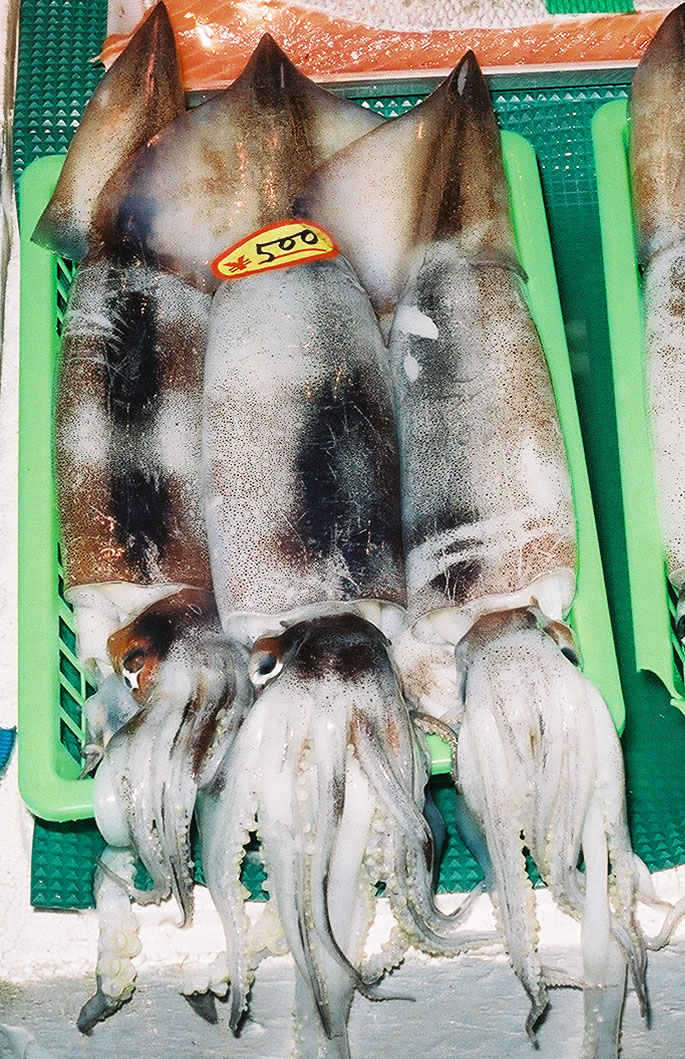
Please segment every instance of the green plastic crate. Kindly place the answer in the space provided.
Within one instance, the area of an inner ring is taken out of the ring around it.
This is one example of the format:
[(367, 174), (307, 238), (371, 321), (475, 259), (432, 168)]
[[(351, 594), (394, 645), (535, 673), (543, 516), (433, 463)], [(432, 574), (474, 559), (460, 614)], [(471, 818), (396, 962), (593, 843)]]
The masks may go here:
[[(52, 467), (52, 403), (54, 368), (59, 346), (59, 333), (71, 276), (71, 265), (30, 241), (30, 236), (56, 182), (64, 157), (55, 155), (36, 160), (23, 173), (20, 189), (21, 264), (22, 276), (20, 405), (19, 506), (19, 630), (20, 788), (27, 805), (38, 817), (55, 822), (92, 817), (92, 779), (79, 780), (79, 748), (83, 740), (81, 706), (89, 690), (75, 655), (70, 609), (61, 597)], [(569, 458), (578, 524), (579, 577), (571, 620), (581, 648), (586, 673), (604, 695), (618, 729), (622, 729), (625, 715), (615, 656), (589, 486), (536, 159), (531, 145), (517, 133), (503, 132), (502, 139), (519, 255), (529, 278), (527, 294), (549, 363)], [(434, 774), (449, 770), (449, 756), (444, 743), (430, 736)], [(371, 96), (366, 103), (375, 107), (378, 101)]]
[(644, 379), (643, 321), (640, 277), (637, 262), (627, 151), (627, 102), (613, 101), (598, 110), (592, 122), (597, 178), (617, 424), (635, 660), (638, 670), (654, 673), (668, 689), (673, 704), (685, 712), (683, 673), (683, 649), (674, 633), (674, 595), (668, 583), (658, 518), (644, 389), (639, 382)]

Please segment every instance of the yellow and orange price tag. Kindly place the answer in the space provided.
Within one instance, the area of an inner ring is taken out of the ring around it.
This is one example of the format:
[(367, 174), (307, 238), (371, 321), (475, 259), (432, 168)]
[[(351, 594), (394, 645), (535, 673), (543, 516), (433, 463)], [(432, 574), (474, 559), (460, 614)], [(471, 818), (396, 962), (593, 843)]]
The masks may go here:
[(313, 260), (323, 260), (337, 256), (340, 252), (331, 235), (319, 225), (304, 219), (279, 221), (249, 235), (218, 255), (212, 263), (212, 272), (222, 280), (238, 279), (258, 272), (308, 263)]

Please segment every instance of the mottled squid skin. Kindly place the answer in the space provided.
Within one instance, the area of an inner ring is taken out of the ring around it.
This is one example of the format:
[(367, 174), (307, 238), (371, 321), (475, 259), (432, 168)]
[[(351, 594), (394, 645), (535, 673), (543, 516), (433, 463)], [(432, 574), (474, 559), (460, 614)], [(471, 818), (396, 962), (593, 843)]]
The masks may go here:
[[(228, 925), (227, 938), (230, 953), (241, 906), (236, 889), (245, 834), (256, 828), (268, 874), (268, 884), (296, 965), (295, 1035), (297, 1056), (348, 1057), (347, 1022), (354, 991), (381, 998), (370, 985), (401, 958), (408, 944), (417, 943), (431, 951), (454, 954), (467, 947), (493, 943), (494, 934), (469, 934), (461, 928), (461, 913), (449, 918), (436, 909), (431, 895), (432, 840), (421, 812), (428, 760), (417, 741), (383, 635), (373, 625), (350, 613), (296, 623), (279, 636), (262, 637), (254, 645), (250, 667), (258, 697), (210, 786), (200, 794), (198, 816), (208, 885)], [(387, 951), (369, 965), (362, 958), (364, 941), (373, 916), (376, 882), (383, 881), (398, 923)], [(245, 1005), (250, 978), (241, 946), (231, 953), (231, 1024), (235, 1029)], [(224, 825), (222, 841), (217, 840), (218, 820)]]
[(75, 606), (81, 658), (106, 666), (104, 646), (108, 634), (157, 595), (167, 594), (184, 585), (209, 588), (211, 584), (200, 480), (202, 375), (210, 299), (177, 279), (137, 262), (118, 262), (105, 254), (89, 255), (81, 266), (72, 287), (64, 325), (57, 391), (56, 444), (57, 491), (66, 595)]
[(206, 358), (204, 432), (206, 516), (215, 593), (224, 628), (244, 637), (278, 627), (278, 617), (352, 608), (358, 601), (384, 604), (379, 621), (391, 621), (405, 601), (399, 502), (398, 456), (393, 404), (385, 352), (373, 311), (348, 264), (339, 258), (245, 278), (226, 284), (214, 295)]
[(645, 360), (648, 410), (655, 471), (655, 481), (668, 576), (680, 596), (677, 613), (681, 638), (684, 632), (682, 592), (685, 581), (685, 491), (683, 484), (685, 421), (685, 250), (683, 243), (685, 232), (685, 15), (682, 5), (668, 15), (638, 66), (631, 89), (629, 155), (639, 260), (642, 270), (645, 329)]
[[(297, 205), (306, 215), (327, 225), (359, 275), (383, 322), (392, 321), (389, 343), (400, 445), (403, 526), (409, 611), (420, 635), (456, 643), (479, 613), (536, 599), (559, 619), (569, 609), (575, 586), (575, 524), (567, 462), (546, 360), (521, 290), (521, 271), (515, 252), (498, 129), (485, 82), (472, 53), (467, 53), (448, 80), (415, 110), (370, 133), (321, 167), (308, 181)], [(367, 195), (367, 172), (384, 182), (387, 194)]]
[(476, 614), (504, 606), (519, 594), (540, 598), (545, 589), (535, 583), (544, 578), (558, 581), (557, 598), (552, 597), (553, 614), (559, 618), (569, 609), (575, 585), (575, 526), (565, 454), (549, 377), (538, 338), (520, 293), (518, 277), (507, 269), (455, 260), (455, 245), (448, 238), (429, 247), (415, 281), (405, 291), (395, 316), (389, 347), (397, 397), (403, 490), (403, 518), (410, 616), (427, 627), (427, 617), (452, 608), (465, 624), (452, 635), (455, 642)]
[(116, 174), (99, 202), (101, 224), (127, 246), (191, 281), (201, 289), (213, 290), (219, 282), (208, 267), (214, 258), (229, 246), (261, 227), (287, 217), (289, 204), (305, 177), (326, 158), (383, 121), (381, 117), (322, 89), (300, 73), (268, 34), (264, 35), (240, 77), (225, 91), (189, 111), (155, 137)]
[[(150, 116), (140, 121), (141, 139), (120, 141), (118, 163), (90, 187), (84, 179), (61, 186), (38, 231), (43, 239), (69, 192), (89, 249), (74, 282), (65, 323), (57, 402), (57, 462), (58, 496), (68, 598), (75, 606), (79, 656), (96, 678), (107, 669), (103, 648), (108, 634), (155, 599), (184, 585), (207, 587), (211, 584), (204, 526), (200, 448), (202, 373), (210, 297), (186, 281), (210, 288), (215, 277), (201, 278), (207, 262), (236, 238), (284, 215), (295, 187), (321, 159), (382, 120), (318, 88), (298, 73), (268, 35), (261, 41), (243, 75), (226, 92), (186, 115), (182, 97), (176, 110), (157, 108), (166, 128), (150, 126), (155, 109), (143, 90), (163, 86), (162, 78), (155, 79), (157, 52), (151, 53), (139, 96), (149, 103)], [(134, 124), (139, 103), (129, 83), (132, 75), (125, 57), (93, 104), (96, 114), (113, 107), (112, 122), (120, 121), (119, 109), (130, 103), (127, 115)], [(89, 118), (75, 136), (69, 159), (70, 174), (93, 152), (93, 123)], [(156, 241), (161, 232), (170, 238), (178, 253), (169, 257)]]
[(95, 91), (71, 146), (55, 191), (33, 237), (72, 259), (83, 259), (71, 289), (64, 325), (56, 400), (56, 469), (58, 504), (66, 593), (74, 605), (78, 656), (97, 681), (108, 669), (105, 645), (108, 634), (156, 598), (185, 584), (209, 587), (210, 579), (201, 500), (196, 492), (199, 479), (201, 375), (210, 298), (184, 288), (178, 279), (162, 275), (133, 256), (102, 249), (111, 236), (97, 222), (98, 203), (114, 172), (154, 134), (184, 111), (184, 101), (173, 37), (163, 3), (159, 4)]
[[(463, 677), (464, 715), (459, 734), (458, 759), (459, 787), (472, 820), (487, 844), (486, 882), (493, 896), (512, 964), (532, 1002), (526, 1029), (534, 1040), (536, 1024), (547, 1005), (546, 979), (537, 954), (538, 932), (532, 886), (526, 872), (524, 846), (528, 849), (557, 903), (582, 922), (583, 979), (585, 1016), (583, 1059), (616, 1059), (627, 965), (631, 971), (643, 1015), (647, 1010), (645, 945), (634, 915), (641, 886), (627, 828), (622, 753), (610, 715), (598, 691), (562, 653), (555, 637), (539, 626), (540, 614), (528, 608), (481, 617), (457, 649)], [(581, 852), (585, 863), (584, 875), (577, 869)]]

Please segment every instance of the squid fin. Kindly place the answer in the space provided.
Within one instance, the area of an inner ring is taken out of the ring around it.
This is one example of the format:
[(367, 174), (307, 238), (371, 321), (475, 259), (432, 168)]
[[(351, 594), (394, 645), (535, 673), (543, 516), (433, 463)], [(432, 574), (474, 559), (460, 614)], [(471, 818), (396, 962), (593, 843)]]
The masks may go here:
[(100, 193), (113, 174), (143, 144), (184, 110), (184, 98), (173, 34), (165, 5), (160, 0), (95, 90), (73, 140), (54, 193), (33, 234), (34, 241), (78, 262), (99, 239), (94, 217)]
[(383, 121), (377, 116), (320, 88), (298, 71), (270, 35), (264, 34), (242, 74), (229, 88), (184, 114), (139, 151), (108, 186), (102, 200), (102, 226), (128, 248), (184, 276), (202, 289), (214, 289), (218, 282), (209, 265), (225, 249), (256, 230), (287, 217), (290, 201), (306, 176), (329, 155)]
[(667, 16), (651, 42), (636, 70), (631, 89), (630, 106), (630, 161), (639, 257), (644, 265), (658, 252), (674, 244), (680, 239), (685, 218), (685, 8), (681, 4)]
[(496, 261), (519, 270), (509, 218), (508, 189), (504, 175), (499, 132), (485, 81), (473, 53), (469, 51), (451, 74), (422, 104), (362, 138), (319, 168), (306, 183), (296, 202), (297, 212), (328, 227), (342, 251), (354, 267), (385, 327), (407, 280), (413, 260), (421, 262), (426, 245), (434, 239), (458, 236), (462, 255), (479, 263)]

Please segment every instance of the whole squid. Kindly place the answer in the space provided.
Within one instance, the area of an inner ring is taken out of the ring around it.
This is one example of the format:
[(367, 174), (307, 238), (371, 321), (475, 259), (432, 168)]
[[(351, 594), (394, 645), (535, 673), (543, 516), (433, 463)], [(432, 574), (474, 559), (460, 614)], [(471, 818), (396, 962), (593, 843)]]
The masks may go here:
[(683, 311), (683, 293), (685, 282), (685, 251), (682, 244), (685, 231), (685, 165), (683, 105), (685, 101), (685, 10), (682, 4), (667, 16), (645, 53), (634, 75), (630, 98), (629, 159), (639, 264), (642, 271), (645, 330), (645, 365), (648, 413), (653, 452), (656, 488), (667, 573), (678, 596), (676, 615), (677, 635), (682, 639), (685, 634), (685, 509), (682, 483), (685, 425), (685, 371), (682, 366), (685, 347), (685, 315)]
[[(152, 600), (186, 586), (211, 588), (204, 522), (200, 464), (202, 375), (210, 295), (202, 290), (218, 282), (206, 264), (233, 239), (280, 217), (293, 193), (290, 181), (299, 182), (324, 156), (382, 120), (320, 89), (298, 72), (267, 34), (241, 76), (229, 89), (186, 114), (172, 38), (163, 4), (158, 6), (96, 91), (73, 141), (57, 191), (37, 227), (36, 238), (75, 258), (86, 252), (73, 284), (65, 322), (57, 401), (57, 467), (59, 516), (64, 549), (66, 597), (74, 604), (80, 657), (91, 670), (107, 672), (106, 637)], [(124, 115), (139, 137), (115, 135), (93, 180), (91, 155), (113, 126), (118, 129)], [(161, 231), (170, 236), (177, 255), (169, 255), (154, 240)], [(204, 263), (192, 268), (185, 255)]]
[[(585, 1000), (584, 1058), (617, 1056), (626, 967), (629, 963), (642, 1009), (646, 1010), (644, 943), (633, 920), (642, 871), (633, 856), (627, 834), (620, 749), (608, 713), (596, 690), (573, 667), (579, 660), (570, 628), (564, 622), (575, 592), (575, 521), (568, 469), (550, 378), (537, 334), (522, 294), (523, 275), (515, 253), (498, 130), (487, 88), (474, 56), (468, 52), (446, 83), (390, 130), (377, 129), (320, 168), (310, 180), (299, 205), (310, 218), (324, 222), (351, 259), (386, 323), (399, 426), (403, 526), (409, 611), (416, 637), (454, 647), (456, 685), (453, 706), (440, 710), (457, 731), (458, 826), (483, 865), (511, 961), (532, 1002), (526, 1029), (534, 1040), (535, 1026), (547, 1004), (546, 981), (537, 953), (537, 929), (532, 887), (525, 868), (524, 846), (532, 851), (539, 870), (564, 908), (582, 917)], [(392, 199), (367, 222), (364, 212), (361, 172), (380, 169), (384, 185), (410, 191), (399, 205)], [(576, 871), (581, 848), (587, 865), (585, 880)], [(444, 652), (426, 671), (441, 676)], [(391, 130), (395, 152), (392, 158), (383, 146)], [(384, 231), (384, 255), (380, 257), (376, 232)], [(425, 187), (422, 177), (429, 169), (435, 178)]]
[[(208, 868), (209, 889), (224, 891), (225, 916), (232, 925), (239, 902), (235, 891), (237, 858), (255, 816), (272, 893), (296, 967), (296, 1042), (302, 1056), (348, 1055), (347, 1020), (354, 989), (368, 992), (358, 953), (368, 920), (367, 883), (379, 876), (391, 882), (400, 929), (392, 963), (415, 936), (428, 951), (454, 953), (484, 941), (462, 931), (461, 916), (441, 917), (432, 900), (433, 837), (422, 815), (427, 768), (421, 743), (407, 727), (408, 709), (383, 636), (402, 629), (405, 600), (397, 438), (389, 364), (375, 312), (345, 257), (333, 256), (226, 281), (215, 294), (210, 322), (205, 375), (204, 447), (207, 526), (216, 599), (225, 633), (251, 645), (256, 704), (217, 777), (217, 790), (204, 791), (198, 817), (203, 847), (224, 858), (217, 871)], [(381, 851), (369, 827), (381, 813), (382, 831), (394, 804), (401, 825)], [(233, 995), (231, 1021), (236, 1026), (244, 1007), (250, 978), (233, 962), (240, 988)], [(235, 838), (228, 847), (215, 836), (228, 818)], [(349, 814), (350, 830), (344, 844), (337, 836)]]
[[(382, 120), (321, 90), (299, 74), (272, 40), (265, 35), (242, 76), (229, 90), (189, 114), (182, 113), (132, 152), (123, 152), (117, 169), (94, 189), (86, 226), (87, 253), (76, 278), (67, 314), (58, 400), (58, 488), (68, 596), (76, 606), (80, 656), (99, 676), (112, 664), (131, 692), (130, 700), (117, 683), (104, 682), (93, 705), (88, 767), (101, 760), (95, 786), (96, 819), (109, 844), (136, 852), (152, 878), (152, 889), (145, 894), (132, 885), (130, 862), (121, 860), (123, 889), (142, 903), (174, 894), (185, 918), (192, 910), (192, 882), (188, 830), (201, 772), (215, 737), (223, 753), (229, 740), (227, 713), (239, 719), (250, 701), (240, 691), (245, 654), (212, 627), (199, 453), (201, 384), (210, 294), (203, 291), (217, 282), (207, 267), (217, 248), (283, 214), (297, 184), (324, 156)], [(117, 1008), (121, 999), (108, 976), (79, 1020), (84, 1031)], [(83, 198), (84, 188), (67, 181), (38, 227), (43, 239), (51, 224), (59, 231), (61, 198)], [(170, 259), (152, 238), (172, 223), (176, 258)], [(76, 169), (79, 152), (93, 147), (85, 133), (78, 132), (67, 164)], [(115, 871), (105, 865), (98, 891), (108, 908)], [(165, 660), (148, 671), (145, 636), (153, 623), (153, 656)], [(120, 106), (111, 84), (114, 68), (98, 99)], [(178, 238), (183, 218), (192, 215), (192, 239)], [(237, 928), (226, 933), (229, 949), (244, 943)], [(205, 602), (188, 604), (186, 594), (196, 589)], [(111, 955), (102, 939), (99, 966)], [(141, 69), (155, 71), (155, 52)], [(221, 912), (222, 894), (210, 885)], [(196, 254), (194, 272), (185, 253)], [(200, 607), (189, 627), (187, 614)]]

